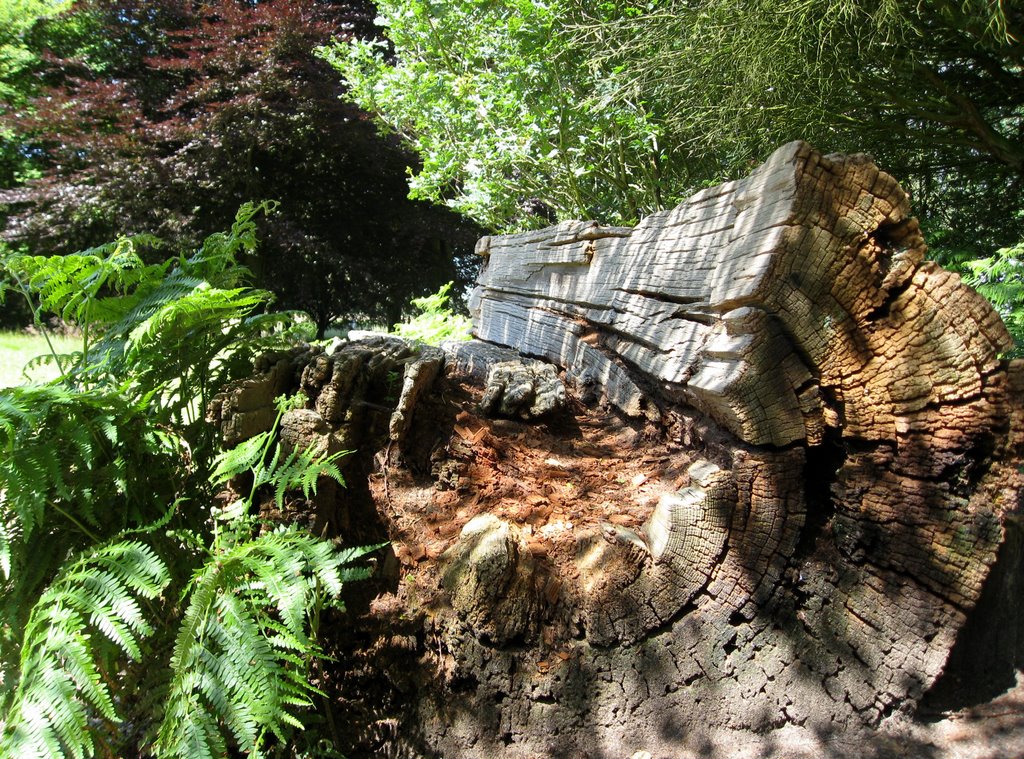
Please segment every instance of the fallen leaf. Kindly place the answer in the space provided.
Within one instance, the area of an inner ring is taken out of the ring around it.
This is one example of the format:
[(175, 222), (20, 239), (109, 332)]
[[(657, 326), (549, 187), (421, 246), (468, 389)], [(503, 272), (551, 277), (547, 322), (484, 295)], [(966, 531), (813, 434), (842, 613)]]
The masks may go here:
[(541, 477), (545, 478), (565, 480), (571, 477), (571, 473), (559, 468), (547, 468), (541, 473)]

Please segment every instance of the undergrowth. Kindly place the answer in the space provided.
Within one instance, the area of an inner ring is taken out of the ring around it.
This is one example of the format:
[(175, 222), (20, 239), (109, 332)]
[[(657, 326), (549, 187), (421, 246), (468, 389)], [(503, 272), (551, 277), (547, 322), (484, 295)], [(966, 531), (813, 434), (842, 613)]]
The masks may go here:
[[(371, 548), (343, 548), (293, 526), (268, 526), (255, 517), (257, 500), (270, 496), (280, 502), (290, 490), (312, 495), (321, 477), (342, 481), (336, 458), (311, 449), (284, 454), (276, 443), (276, 428), (221, 454), (201, 414), (215, 391), (247, 370), (254, 353), (312, 337), (315, 329), (303, 314), (270, 311), (271, 294), (251, 287), (240, 257), (255, 248), (256, 215), (274, 210), (267, 203), (242, 206), (230, 231), (209, 237), (199, 251), (148, 265), (141, 252), (159, 249), (158, 239), (135, 236), (69, 256), (44, 257), (4, 254), (0, 297), (25, 297), (41, 330), (51, 315), (81, 327), (74, 350), (61, 352), (54, 343), (45, 359), (58, 374), (50, 384), (0, 389), (0, 759), (146, 755), (191, 759), (284, 750), (318, 691), (309, 682), (309, 669), (320, 653), (315, 637), (322, 609), (340, 603), (342, 584), (367, 576), (354, 562)], [(225, 506), (212, 506), (216, 490), (234, 476), (246, 474), (253, 484), (248, 493)], [(305, 401), (279, 398), (280, 412)]]
[(410, 321), (394, 325), (393, 333), (402, 338), (431, 345), (437, 345), (446, 340), (469, 340), (471, 336), (471, 321), (466, 317), (456, 313), (449, 307), (450, 293), (453, 283), (449, 282), (441, 287), (436, 293), (420, 298), (415, 298), (411, 302), (418, 312)]

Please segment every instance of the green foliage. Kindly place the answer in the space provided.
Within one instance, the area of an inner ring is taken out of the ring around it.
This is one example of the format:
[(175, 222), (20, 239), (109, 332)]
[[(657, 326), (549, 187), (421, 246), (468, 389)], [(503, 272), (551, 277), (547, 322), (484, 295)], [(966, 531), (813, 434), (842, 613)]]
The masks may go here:
[[(26, 608), (26, 599), (51, 576), (69, 551), (79, 550), (133, 526), (157, 520), (174, 494), (174, 484), (181, 476), (175, 461), (180, 459), (185, 443), (172, 432), (151, 425), (145, 406), (131, 402), (119, 393), (100, 390), (79, 391), (57, 386), (29, 386), (0, 391), (0, 577), (3, 596), (0, 602), (0, 625), (9, 630), (20, 630)], [(152, 483), (140, 489), (139, 483)]]
[(18, 290), (35, 304), (33, 310), (37, 326), (42, 328), (44, 312), (82, 326), (81, 350), (73, 354), (51, 357), (62, 369), (66, 381), (87, 386), (100, 384), (130, 386), (136, 394), (149, 393), (160, 402), (161, 419), (194, 425), (210, 396), (241, 368), (234, 354), (244, 345), (243, 359), (271, 345), (313, 337), (314, 327), (301, 313), (259, 311), (273, 300), (269, 292), (248, 287), (249, 271), (238, 263), (241, 256), (256, 249), (256, 216), (273, 212), (274, 203), (243, 204), (229, 232), (210, 235), (194, 255), (171, 258), (160, 264), (145, 265), (139, 251), (141, 247), (159, 248), (160, 242), (147, 234), (128, 238), (74, 255), (45, 257), (8, 254), (0, 261)]
[(1015, 347), (1011, 355), (1015, 357), (1024, 357), (1024, 241), (1014, 246), (999, 249), (992, 256), (961, 262), (961, 272), (965, 281), (976, 289), (996, 307), (1015, 342)]
[(420, 312), (408, 322), (396, 324), (394, 328), (394, 334), (406, 339), (433, 345), (437, 345), (446, 340), (467, 340), (471, 338), (471, 321), (466, 317), (456, 313), (449, 308), (450, 293), (453, 283), (449, 282), (443, 286), (434, 294), (412, 300), (412, 305)]
[[(17, 686), (8, 699), (0, 699), (3, 721), (0, 725), (0, 757), (45, 756), (92, 756), (96, 750), (91, 722), (95, 715), (112, 724), (119, 720), (109, 684), (110, 665), (120, 653), (138, 662), (145, 657), (140, 643), (153, 632), (137, 599), (155, 599), (171, 580), (166, 564), (148, 546), (134, 540), (90, 548), (85, 556), (66, 565), (39, 598), (25, 627)], [(95, 634), (100, 634), (108, 645), (101, 645)]]
[(925, 228), (978, 255), (1020, 239), (1023, 223), (1012, 215), (1024, 197), (1024, 74), (1020, 67), (1024, 20), (1017, 6), (985, 0), (921, 3), (900, 0), (724, 0), (578, 1), (387, 0), (379, 5), (387, 43), (340, 42), (323, 53), (350, 84), (348, 96), (409, 142), (423, 160), (411, 183), (413, 195), (443, 202), (494, 229), (508, 231), (571, 218), (592, 218), (616, 224), (673, 204), (702, 186), (745, 174), (780, 144), (802, 138), (824, 151), (867, 152), (911, 190)]
[(71, 0), (1, 0), (0, 5), (0, 118), (0, 188), (17, 185), (41, 175), (39, 155), (17, 121), (30, 110), (29, 101), (38, 94), (51, 66), (49, 60), (58, 51), (68, 54), (83, 52), (95, 42), (96, 36), (89, 34), (88, 23), (84, 17), (74, 20), (65, 12), (72, 6)]
[(740, 4), (725, 0), (696, 3), (668, 0), (629, 18), (609, 18), (586, 2), (588, 21), (576, 27), (574, 38), (596, 64), (623, 72), (618, 98), (644, 97), (663, 104), (665, 138), (684, 147), (692, 164), (704, 164), (700, 172), (713, 176), (716, 163), (729, 177), (742, 174), (781, 143), (800, 137), (826, 152), (867, 152), (909, 189), (925, 230), (977, 255), (1019, 240), (1024, 230), (1014, 213), (1024, 198), (1024, 76), (1021, 66), (1023, 17), (1019, 6), (982, 0), (918, 3), (901, 0), (763, 0)]
[[(370, 0), (293, 2), (286, 0), (183, 2), (176, 0), (77, 0), (68, 12), (37, 27), (49, 35), (44, 70), (33, 75), (38, 94), (4, 122), (17, 134), (11, 143), (13, 154), (28, 156), (40, 179), (0, 195), (0, 237), (42, 256), (97, 247), (124, 230), (151, 230), (174, 248), (196, 248), (209, 233), (228, 225), (242, 198), (274, 197), (282, 202), (277, 213), (259, 219), (261, 246), (246, 258), (258, 284), (274, 291), (281, 306), (310, 312), (321, 334), (338, 319), (395, 322), (409, 299), (454, 278), (468, 282), (478, 230), (445, 209), (407, 199), (406, 167), (415, 159), (392, 140), (384, 139), (357, 108), (338, 99), (343, 87), (332, 69), (311, 52), (335, 33), (362, 34), (372, 27), (373, 9)], [(0, 188), (8, 185), (0, 152)], [(141, 251), (146, 262), (156, 261), (156, 253)]]
[(268, 732), (285, 741), (287, 728), (302, 728), (294, 709), (311, 705), (311, 697), (319, 692), (308, 681), (308, 658), (318, 650), (306, 631), (310, 616), (328, 597), (337, 598), (343, 582), (367, 576), (366, 571), (343, 567), (372, 548), (338, 552), (329, 542), (320, 541), (294, 527), (281, 527), (235, 545), (217, 545), (211, 557), (192, 577), (189, 605), (182, 620), (171, 661), (173, 675), (156, 747), (157, 756), (207, 758), (226, 754), (225, 725), (238, 749), (259, 753)]
[[(216, 485), (224, 484), (244, 472), (252, 472), (252, 483), (247, 504), (253, 503), (258, 489), (264, 486), (272, 487), (276, 505), (281, 508), (285, 492), (300, 490), (306, 499), (316, 493), (317, 483), (320, 477), (328, 477), (343, 485), (344, 481), (336, 462), (352, 451), (339, 451), (329, 455), (313, 444), (303, 450), (295, 449), (285, 453), (279, 441), (275, 444), (276, 436), (283, 414), (293, 408), (301, 408), (307, 401), (301, 392), (292, 398), (280, 397), (276, 399), (278, 414), (272, 429), (254, 436), (216, 457), (210, 481)], [(272, 444), (275, 452), (269, 456)]]
[[(269, 741), (285, 744), (316, 691), (308, 683), (308, 669), (319, 653), (315, 640), (321, 609), (338, 601), (343, 582), (367, 575), (349, 564), (370, 549), (345, 549), (292, 527), (266, 528), (252, 514), (264, 497), (282, 503), (289, 490), (312, 495), (321, 476), (341, 481), (337, 458), (314, 449), (283, 453), (270, 432), (218, 456), (196, 413), (255, 349), (284, 346), (309, 331), (300, 315), (261, 313), (270, 296), (246, 286), (248, 273), (237, 260), (256, 245), (254, 215), (269, 207), (244, 205), (230, 231), (209, 237), (197, 253), (146, 266), (138, 249), (159, 243), (142, 235), (61, 259), (7, 255), (1, 260), (12, 290), (24, 296), (41, 326), (47, 313), (75, 320), (82, 329), (81, 350), (53, 357), (62, 374), (54, 383), (0, 391), (0, 759), (153, 753), (161, 757), (225, 756), (236, 749), (257, 754)], [(213, 490), (236, 475), (253, 482), (249, 495), (222, 509), (206, 509)], [(305, 402), (301, 397), (280, 400), (280, 414)], [(127, 709), (135, 726), (130, 736), (122, 735)]]
[(512, 0), (439, 3), (432, 0), (385, 0), (376, 4), (389, 44), (355, 40), (322, 49), (321, 54), (342, 74), (349, 88), (345, 96), (377, 115), (384, 125), (407, 139), (422, 159), (422, 167), (411, 177), (411, 196), (443, 203), (494, 230), (546, 226), (552, 214), (560, 218), (599, 218), (611, 222), (635, 221), (638, 214), (663, 207), (663, 190), (681, 180), (663, 177), (664, 168), (685, 168), (669, 159), (671, 151), (647, 99), (615, 100), (617, 74), (592, 67), (569, 38), (565, 25), (573, 7), (561, 0)]
[(0, 5), (0, 102), (9, 103), (17, 107), (23, 105), (27, 92), (26, 73), (39, 63), (39, 54), (29, 38), (32, 28), (39, 20), (56, 15), (70, 4), (65, 0), (4, 0)]

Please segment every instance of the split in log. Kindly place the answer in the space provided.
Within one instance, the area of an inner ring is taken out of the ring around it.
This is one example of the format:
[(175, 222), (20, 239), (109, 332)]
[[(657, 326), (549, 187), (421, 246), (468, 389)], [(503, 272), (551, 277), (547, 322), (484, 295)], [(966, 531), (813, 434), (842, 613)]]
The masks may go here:
[[(372, 453), (397, 441), (402, 461), (378, 457), (370, 492), (407, 578), (392, 606), (379, 599), (374, 608), (414, 640), (386, 698), (400, 727), (393, 750), (461, 756), (676, 754), (690, 736), (711, 725), (761, 730), (786, 725), (874, 725), (897, 709), (911, 711), (940, 679), (1021, 507), (1024, 367), (999, 360), (1011, 342), (994, 309), (956, 277), (924, 259), (925, 245), (899, 184), (864, 157), (822, 156), (801, 142), (782, 147), (748, 178), (703, 191), (676, 208), (624, 229), (571, 221), (545, 230), (480, 240), (485, 264), (472, 300), (476, 342), (446, 348), (445, 362), (395, 341), (349, 345), (331, 356), (298, 353), (224, 394), (215, 413), (226, 438), (237, 440), (263, 420), (260, 400), (301, 384), (318, 419), (302, 417), (303, 428)], [(371, 435), (358, 411), (373, 403), (367, 390), (401, 367), (404, 389), (379, 414), (391, 426)], [(531, 424), (487, 418), (539, 419)]]

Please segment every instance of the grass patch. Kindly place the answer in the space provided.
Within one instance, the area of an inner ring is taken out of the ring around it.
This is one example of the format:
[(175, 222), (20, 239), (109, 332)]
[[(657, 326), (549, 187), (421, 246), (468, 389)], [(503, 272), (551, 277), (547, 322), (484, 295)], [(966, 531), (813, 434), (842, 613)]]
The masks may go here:
[[(11, 387), (32, 382), (44, 382), (58, 377), (59, 373), (55, 365), (45, 365), (33, 369), (27, 378), (23, 373), (23, 368), (26, 363), (37, 356), (49, 354), (49, 348), (44, 337), (40, 335), (33, 335), (22, 332), (0, 332), (0, 388)], [(50, 337), (55, 350), (59, 353), (71, 352), (80, 346), (80, 337)]]

